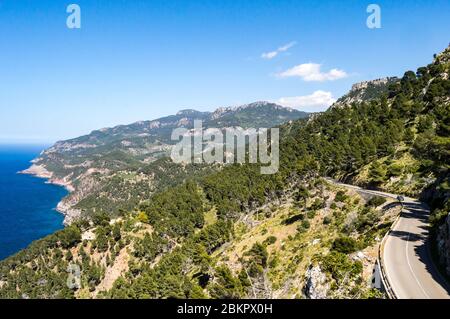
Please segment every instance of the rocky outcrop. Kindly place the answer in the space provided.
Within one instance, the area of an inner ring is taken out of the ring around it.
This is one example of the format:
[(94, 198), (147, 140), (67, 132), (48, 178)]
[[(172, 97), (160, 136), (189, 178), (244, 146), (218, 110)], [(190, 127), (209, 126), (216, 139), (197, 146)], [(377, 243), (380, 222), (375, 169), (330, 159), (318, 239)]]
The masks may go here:
[(450, 276), (450, 212), (444, 223), (438, 228), (437, 235), (437, 245), (439, 256), (439, 261), (445, 268), (446, 273)]
[(29, 168), (18, 173), (32, 175), (41, 178), (47, 179), (47, 183), (53, 184), (64, 187), (71, 193), (66, 197), (61, 200), (58, 204), (56, 210), (61, 213), (65, 215), (64, 221), (64, 225), (69, 225), (75, 220), (80, 217), (82, 211), (72, 208), (76, 203), (72, 195), (75, 190), (71, 183), (70, 176), (63, 178), (55, 178), (53, 173), (47, 170), (45, 166), (41, 165), (34, 164)]
[(343, 107), (346, 105), (350, 105), (354, 103), (360, 103), (365, 101), (369, 101), (373, 99), (378, 98), (383, 94), (387, 92), (389, 85), (398, 81), (399, 79), (396, 77), (386, 77), (369, 81), (365, 81), (358, 83), (354, 84), (349, 92), (337, 100), (331, 107)]
[(65, 226), (69, 225), (79, 218), (81, 215), (81, 210), (76, 209), (71, 206), (67, 201), (63, 200), (62, 201), (58, 203), (56, 210), (61, 213), (65, 216), (63, 222)]
[(319, 266), (311, 266), (306, 273), (306, 283), (304, 289), (304, 294), (306, 298), (311, 299), (326, 299), (328, 292), (330, 288), (325, 273), (324, 274)]
[(37, 177), (47, 179), (49, 184), (53, 184), (64, 187), (70, 192), (74, 191), (74, 187), (72, 185), (71, 181), (70, 176), (67, 176), (63, 178), (56, 178), (53, 173), (47, 170), (45, 166), (41, 165), (34, 164), (29, 168), (18, 173), (23, 174), (33, 175)]

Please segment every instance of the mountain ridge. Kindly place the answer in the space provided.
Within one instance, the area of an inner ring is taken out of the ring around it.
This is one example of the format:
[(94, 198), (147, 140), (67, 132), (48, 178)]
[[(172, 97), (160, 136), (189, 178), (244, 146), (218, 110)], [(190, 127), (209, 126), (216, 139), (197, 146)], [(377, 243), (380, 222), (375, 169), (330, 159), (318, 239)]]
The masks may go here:
[[(184, 119), (184, 117), (189, 116), (189, 124), (192, 124), (190, 118), (194, 118), (200, 120), (207, 120), (216, 119), (227, 113), (234, 113), (248, 109), (265, 107), (269, 106), (275, 110), (283, 110), (287, 112), (297, 114), (292, 117), (307, 117), (309, 113), (280, 105), (269, 101), (258, 101), (250, 103), (236, 106), (219, 107), (211, 111), (200, 111), (190, 108), (178, 110), (174, 115), (168, 115), (152, 120), (143, 120), (137, 121), (127, 124), (120, 124), (109, 127), (105, 127), (93, 130), (87, 134), (81, 135), (78, 137), (62, 140), (57, 140), (54, 144), (64, 143), (82, 138), (98, 132), (103, 133), (111, 131), (116, 131), (121, 128), (134, 127), (149, 125), (155, 127), (159, 126), (158, 122), (164, 122), (166, 125), (173, 124), (178, 120), (178, 123), (181, 127), (184, 123), (179, 121)], [(175, 122), (170, 122), (171, 120)]]
[[(171, 140), (171, 134), (174, 129), (182, 127), (189, 129), (193, 128), (194, 120), (201, 120), (205, 129), (212, 127), (222, 128), (239, 126), (244, 128), (253, 127), (274, 127), (288, 121), (307, 117), (308, 113), (303, 112), (264, 101), (252, 103), (233, 107), (219, 108), (211, 112), (203, 112), (192, 109), (179, 110), (176, 114), (153, 120), (139, 121), (126, 125), (121, 125), (95, 130), (89, 134), (67, 140), (57, 142), (52, 146), (41, 153), (39, 157), (32, 161), (32, 166), (20, 173), (35, 175), (47, 179), (51, 183), (66, 187), (71, 193), (58, 204), (57, 210), (66, 215), (65, 224), (69, 224), (81, 215), (82, 211), (73, 207), (88, 195), (103, 186), (103, 180), (119, 171), (127, 172), (134, 171), (140, 166), (147, 166), (161, 158), (168, 156), (171, 146), (176, 142)], [(155, 182), (146, 175), (143, 179), (149, 183)]]

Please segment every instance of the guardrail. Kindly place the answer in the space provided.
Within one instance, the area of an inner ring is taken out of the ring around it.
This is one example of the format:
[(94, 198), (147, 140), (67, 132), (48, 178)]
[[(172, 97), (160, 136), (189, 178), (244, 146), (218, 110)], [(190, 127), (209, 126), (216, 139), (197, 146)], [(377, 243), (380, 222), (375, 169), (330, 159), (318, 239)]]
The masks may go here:
[[(387, 239), (391, 232), (394, 228), (398, 222), (401, 216), (402, 211), (401, 211), (394, 222), (389, 230), (384, 236), (380, 244), (378, 251), (378, 262), (380, 269), (380, 274), (381, 280), (388, 296), (391, 299), (398, 299), (398, 298), (389, 282), (386, 272), (382, 256), (383, 256), (384, 248)], [(402, 210), (403, 210), (403, 204), (402, 206)]]
[(378, 264), (380, 268), (380, 275), (382, 284), (390, 300), (391, 299), (398, 299), (391, 285), (390, 284), (386, 274), (385, 267), (382, 258), (382, 254), (384, 246), (384, 242), (383, 241), (380, 245), (378, 252)]

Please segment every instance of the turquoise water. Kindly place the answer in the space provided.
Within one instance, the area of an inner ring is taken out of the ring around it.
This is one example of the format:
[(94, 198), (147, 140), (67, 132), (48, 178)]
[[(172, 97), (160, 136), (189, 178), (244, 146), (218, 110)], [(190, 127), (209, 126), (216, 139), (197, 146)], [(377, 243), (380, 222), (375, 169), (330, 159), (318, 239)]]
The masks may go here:
[(31, 160), (37, 156), (44, 147), (32, 146), (0, 146), (0, 260), (9, 256), (28, 246), (33, 241), (63, 228), (63, 215), (54, 210), (57, 204), (68, 192), (62, 187), (48, 184), (43, 179), (16, 173), (29, 167)]

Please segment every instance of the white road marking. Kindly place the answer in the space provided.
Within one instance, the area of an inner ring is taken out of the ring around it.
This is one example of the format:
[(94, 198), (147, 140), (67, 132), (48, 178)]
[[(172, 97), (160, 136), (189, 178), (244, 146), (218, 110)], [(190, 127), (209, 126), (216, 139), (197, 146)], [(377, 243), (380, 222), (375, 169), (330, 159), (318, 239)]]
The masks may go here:
[(408, 231), (408, 235), (406, 245), (405, 251), (406, 255), (407, 263), (410, 270), (416, 282), (424, 294), (428, 299), (432, 299), (430, 297), (425, 291), (423, 287), (417, 277), (412, 268), (409, 258), (408, 250), (409, 246), (409, 241), (411, 233), (409, 231), (409, 227), (405, 230)]
[[(408, 231), (411, 226), (417, 228), (428, 224), (421, 221), (414, 217), (415, 220), (408, 220), (403, 217), (403, 222), (407, 228), (408, 233), (405, 249), (406, 257), (406, 262), (408, 265), (409, 270), (405, 272), (405, 276), (408, 271), (412, 274), (412, 278), (409, 277), (405, 278), (399, 277), (397, 282), (391, 280), (391, 275), (395, 275), (398, 270), (397, 266), (388, 268), (386, 264), (385, 275), (387, 281), (391, 286), (398, 298), (403, 298), (399, 296), (400, 292), (412, 293), (409, 298), (425, 298), (424, 296), (429, 299), (436, 298), (440, 299), (449, 298), (450, 294), (450, 290), (445, 287), (446, 293), (442, 294), (441, 288), (444, 287), (441, 282), (435, 280), (430, 273), (427, 274), (428, 269), (421, 269), (420, 265), (425, 265), (425, 261), (417, 257), (418, 265), (421, 275), (425, 275), (423, 282), (429, 284), (427, 288), (429, 291), (438, 294), (431, 298), (427, 293), (413, 270), (408, 253), (409, 249), (409, 243), (411, 232)], [(338, 186), (341, 186), (356, 190), (358, 192), (366, 193), (385, 197), (389, 197), (396, 200), (398, 196), (394, 194), (385, 193), (376, 191), (368, 190), (355, 186), (337, 182), (331, 179), (327, 178), (328, 181)], [(385, 246), (382, 253), (381, 259), (389, 260), (389, 255), (388, 251), (389, 243), (392, 242), (391, 250), (395, 248), (394, 241), (396, 237), (387, 235)], [(412, 198), (405, 197), (404, 203), (417, 204), (421, 207), (419, 210), (429, 214), (429, 209), (417, 200)], [(398, 222), (392, 230), (403, 230), (400, 225), (402, 224), (402, 218), (400, 217)], [(420, 296), (419, 290), (410, 291), (411, 285), (416, 282), (422, 293)], [(430, 259), (431, 266), (435, 267), (434, 262)], [(397, 293), (394, 289), (398, 282)], [(394, 253), (397, 256), (396, 252), (391, 251), (390, 254)], [(393, 258), (395, 264), (397, 258)], [(419, 296), (413, 296), (416, 292)], [(446, 281), (441, 278), (442, 282)], [(412, 226), (408, 224), (412, 222)], [(393, 269), (393, 273), (389, 272)]]

